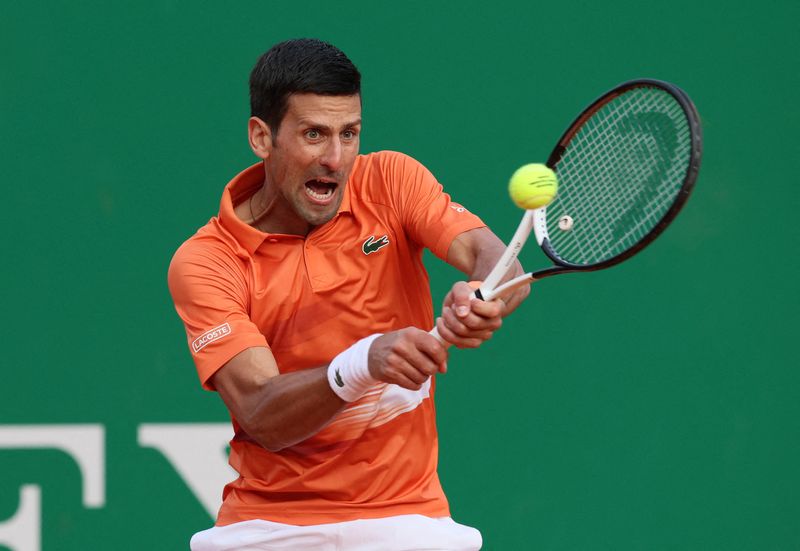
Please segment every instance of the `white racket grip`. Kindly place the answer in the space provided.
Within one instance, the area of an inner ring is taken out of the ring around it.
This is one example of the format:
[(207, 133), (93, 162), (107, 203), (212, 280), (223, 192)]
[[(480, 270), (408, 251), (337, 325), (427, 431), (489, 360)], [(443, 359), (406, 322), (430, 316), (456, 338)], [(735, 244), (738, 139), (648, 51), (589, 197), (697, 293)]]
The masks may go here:
[(436, 338), (439, 342), (447, 348), (448, 348), (453, 345), (452, 344), (442, 338), (438, 331), (438, 329), (435, 325), (429, 332), (432, 336)]

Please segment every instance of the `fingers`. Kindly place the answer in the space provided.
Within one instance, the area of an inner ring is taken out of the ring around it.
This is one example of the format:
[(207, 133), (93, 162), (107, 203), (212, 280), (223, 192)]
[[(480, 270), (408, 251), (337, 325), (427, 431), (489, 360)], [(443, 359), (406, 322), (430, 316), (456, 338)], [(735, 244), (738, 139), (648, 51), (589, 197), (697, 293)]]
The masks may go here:
[(475, 348), (493, 336), (493, 332), (502, 325), (502, 317), (505, 313), (505, 304), (502, 300), (488, 301), (483, 301), (473, 296), (473, 289), (478, 286), (480, 282), (475, 282), (471, 285), (464, 282), (460, 282), (455, 284), (446, 298), (443, 306), (442, 317), (437, 320), (436, 327), (441, 337), (449, 343), (459, 348)]
[(481, 322), (474, 318), (487, 319), (500, 318), (504, 313), (505, 302), (501, 300), (484, 301), (479, 299), (473, 299), (470, 305), (470, 316), (461, 318), (466, 322), (470, 322), (473, 324), (478, 324)]
[(436, 326), (441, 337), (446, 341), (459, 348), (475, 348), (492, 337), (494, 332), (502, 326), (502, 317), (503, 303), (500, 301), (488, 303), (475, 299), (470, 313), (464, 317), (459, 317), (453, 309), (449, 308), (443, 310), (442, 315), (437, 321)]
[(446, 371), (447, 351), (441, 343), (427, 332), (414, 328), (408, 328), (390, 333), (380, 337), (373, 342), (369, 355), (369, 367), (371, 375), (376, 379), (412, 390), (418, 390), (434, 373)]
[(456, 346), (458, 348), (476, 348), (491, 337), (491, 335), (483, 335), (472, 337), (463, 337), (448, 328), (445, 323), (442, 317), (436, 319), (436, 327), (439, 333), (440, 337), (450, 345)]

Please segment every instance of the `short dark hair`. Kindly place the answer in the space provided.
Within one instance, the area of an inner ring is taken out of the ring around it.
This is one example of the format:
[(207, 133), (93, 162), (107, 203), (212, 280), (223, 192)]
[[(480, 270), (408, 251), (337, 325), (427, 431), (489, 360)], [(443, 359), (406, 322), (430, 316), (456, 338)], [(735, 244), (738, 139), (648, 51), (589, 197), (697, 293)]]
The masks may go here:
[(294, 93), (309, 93), (336, 96), (360, 95), (361, 88), (360, 84), (361, 76), (356, 67), (344, 53), (333, 45), (317, 39), (293, 39), (275, 45), (261, 56), (250, 74), (250, 94), (251, 116), (259, 117), (267, 123), (272, 131), (276, 133), (287, 110), (289, 96)]

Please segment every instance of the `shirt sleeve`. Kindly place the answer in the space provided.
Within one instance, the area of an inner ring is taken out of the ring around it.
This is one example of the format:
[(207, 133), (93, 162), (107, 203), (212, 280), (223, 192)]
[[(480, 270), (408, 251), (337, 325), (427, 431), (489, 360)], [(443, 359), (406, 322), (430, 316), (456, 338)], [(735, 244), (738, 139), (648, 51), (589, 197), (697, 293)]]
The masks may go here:
[(407, 233), (413, 241), (429, 249), (439, 258), (446, 261), (449, 247), (455, 237), (464, 231), (487, 226), (482, 220), (461, 204), (453, 201), (430, 171), (417, 161), (406, 155), (394, 152), (384, 152), (382, 166), (383, 171), (402, 223)]
[(225, 250), (224, 246), (202, 241), (198, 242), (190, 240), (182, 245), (173, 257), (168, 274), (168, 284), (177, 312), (184, 324), (191, 355), (195, 363), (201, 383), (206, 390), (215, 390), (209, 381), (213, 375), (233, 357), (247, 348), (263, 346), (268, 347), (266, 339), (249, 317), (249, 297), (247, 281), (240, 262), (232, 253)]

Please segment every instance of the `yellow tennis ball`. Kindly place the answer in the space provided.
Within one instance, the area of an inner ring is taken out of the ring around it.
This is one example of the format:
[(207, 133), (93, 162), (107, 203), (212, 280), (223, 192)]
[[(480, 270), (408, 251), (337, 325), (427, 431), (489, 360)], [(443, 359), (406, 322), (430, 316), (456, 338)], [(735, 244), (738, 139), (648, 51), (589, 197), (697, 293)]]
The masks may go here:
[(511, 198), (518, 207), (525, 209), (536, 209), (547, 205), (555, 198), (558, 188), (556, 173), (544, 164), (533, 163), (524, 165), (515, 171), (509, 182), (509, 193)]

